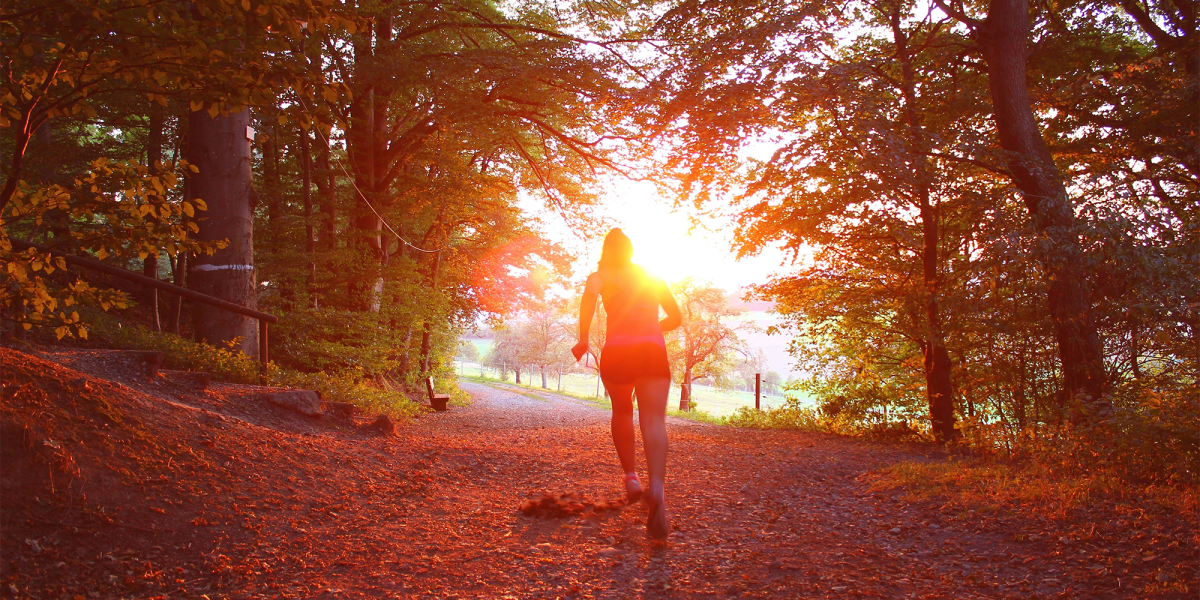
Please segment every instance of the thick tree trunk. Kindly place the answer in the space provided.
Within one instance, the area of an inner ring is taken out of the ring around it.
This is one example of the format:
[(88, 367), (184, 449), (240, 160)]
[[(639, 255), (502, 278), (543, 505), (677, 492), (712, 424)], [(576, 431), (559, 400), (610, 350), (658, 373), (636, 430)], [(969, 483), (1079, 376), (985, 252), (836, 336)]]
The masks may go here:
[(406, 132), (397, 137), (389, 117), (392, 85), (376, 85), (375, 74), (392, 68), (390, 52), (393, 45), (393, 19), (391, 11), (383, 11), (374, 15), (373, 24), (365, 31), (354, 38), (355, 76), (350, 86), (356, 91), (350, 107), (350, 122), (347, 131), (347, 150), (356, 184), (357, 200), (355, 208), (355, 246), (364, 268), (363, 276), (350, 286), (351, 300), (364, 310), (377, 311), (381, 310), (385, 271), (390, 255), (390, 243), (384, 242), (384, 226), (382, 216), (395, 200), (390, 191), (390, 178), (395, 166), (409, 159), (411, 151), (399, 151), (410, 148), (436, 130), (429, 122), (416, 127), (418, 134), (415, 139)]
[(938, 441), (945, 442), (957, 437), (953, 408), (955, 394), (951, 378), (952, 364), (944, 344), (941, 315), (938, 304), (940, 292), (938, 207), (932, 201), (931, 187), (933, 178), (926, 156), (929, 144), (918, 116), (915, 75), (908, 44), (908, 37), (901, 25), (898, 3), (890, 17), (898, 58), (902, 68), (902, 92), (910, 137), (909, 142), (914, 168), (915, 191), (922, 228), (923, 245), (921, 255), (925, 291), (926, 325), (924, 367), (926, 379), (927, 399), (932, 428)]
[(422, 377), (429, 371), (429, 363), (431, 351), (432, 325), (427, 319), (423, 326), (421, 346), (421, 358), (420, 365)]
[(1060, 173), (1039, 130), (1028, 93), (1026, 64), (1027, 42), (1030, 30), (1027, 0), (991, 0), (987, 18), (978, 34), (987, 65), (995, 120), (1000, 144), (1009, 154), (1008, 166), (1016, 186), (1021, 192), (1036, 229), (1044, 236), (1046, 243), (1038, 242), (1041, 252), (1040, 258), (1049, 280), (1048, 304), (1063, 369), (1065, 401), (1079, 397), (1086, 401), (1101, 401), (1107, 391), (1101, 344), (1091, 310), (1091, 300), (1072, 205)]
[[(376, 194), (380, 176), (378, 160), (384, 150), (381, 145), (385, 134), (379, 129), (383, 124), (376, 112), (374, 88), (368, 86), (365, 94), (352, 103), (350, 126), (347, 132), (347, 150), (354, 170), (356, 198), (354, 223), (355, 234), (352, 247), (358, 251), (364, 274), (350, 285), (350, 296), (360, 310), (378, 312), (382, 307), (383, 267), (388, 260), (383, 243), (383, 226), (381, 215), (376, 213), (383, 207)], [(356, 43), (356, 57), (368, 65), (374, 61), (373, 48), (368, 40)]]
[(382, 221), (373, 214), (360, 196), (358, 208), (359, 214), (354, 221), (355, 228), (358, 235), (356, 247), (364, 268), (364, 274), (362, 278), (352, 283), (350, 287), (351, 297), (361, 311), (380, 312), (382, 305), (382, 293), (384, 286), (383, 268), (387, 263), (388, 257), (382, 246)]
[(928, 391), (931, 420), (936, 438), (943, 442), (951, 440), (958, 434), (954, 427), (953, 403), (943, 398), (935, 398), (934, 394), (944, 393), (944, 390), (952, 390), (950, 377), (951, 365), (949, 356), (944, 346), (939, 345), (927, 344), (924, 355), (924, 362)]
[(541, 387), (544, 389), (548, 389), (546, 375), (544, 366), (540, 367), (541, 383)]
[[(189, 271), (189, 284), (192, 289), (250, 308), (256, 308), (256, 292), (253, 247), (253, 218), (250, 144), (248, 133), (250, 115), (248, 111), (212, 117), (204, 110), (190, 113), (189, 161), (200, 170), (188, 178), (191, 196), (202, 198), (209, 209), (200, 215), (197, 239), (206, 241), (227, 240), (229, 245), (211, 256), (204, 254), (197, 255)], [(248, 355), (258, 355), (257, 324), (254, 319), (196, 302), (192, 310), (194, 330), (198, 339), (220, 347), (231, 346)]]
[(519, 368), (514, 368), (515, 378), (515, 383), (520, 384), (521, 382), (521, 372)]

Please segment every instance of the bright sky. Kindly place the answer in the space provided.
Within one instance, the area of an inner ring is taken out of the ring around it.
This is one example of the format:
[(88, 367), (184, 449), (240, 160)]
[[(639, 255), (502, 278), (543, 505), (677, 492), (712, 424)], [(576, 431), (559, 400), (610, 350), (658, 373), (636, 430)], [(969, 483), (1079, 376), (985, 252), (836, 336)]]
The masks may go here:
[[(672, 209), (669, 201), (661, 197), (652, 183), (621, 180), (611, 183), (599, 214), (611, 220), (614, 226), (619, 227), (631, 238), (634, 248), (634, 261), (670, 283), (688, 277), (707, 281), (732, 292), (749, 285), (765, 282), (771, 273), (778, 272), (786, 258), (782, 252), (774, 252), (737, 261), (730, 247), (733, 223), (706, 222), (707, 229), (702, 227), (692, 229), (687, 215)], [(575, 265), (575, 279), (580, 279), (595, 269), (600, 253), (603, 238), (581, 240), (571, 233), (547, 223), (546, 234), (580, 256)]]
[[(609, 219), (632, 239), (634, 250), (634, 261), (670, 283), (688, 277), (708, 281), (738, 296), (740, 289), (753, 284), (766, 282), (771, 274), (790, 271), (787, 256), (781, 251), (773, 251), (738, 261), (730, 248), (733, 223), (706, 222), (707, 228), (692, 228), (687, 214), (672, 209), (670, 201), (661, 197), (653, 184), (623, 180), (611, 182), (599, 214)], [(526, 207), (526, 212), (543, 220), (545, 234), (577, 254), (573, 279), (579, 281), (596, 268), (603, 237), (581, 241), (558, 220), (530, 202)], [(787, 338), (783, 336), (767, 336), (764, 330), (742, 336), (752, 348), (763, 348), (771, 368), (788, 378), (792, 365), (786, 351)], [(758, 312), (746, 315), (763, 329), (779, 321), (771, 315)]]

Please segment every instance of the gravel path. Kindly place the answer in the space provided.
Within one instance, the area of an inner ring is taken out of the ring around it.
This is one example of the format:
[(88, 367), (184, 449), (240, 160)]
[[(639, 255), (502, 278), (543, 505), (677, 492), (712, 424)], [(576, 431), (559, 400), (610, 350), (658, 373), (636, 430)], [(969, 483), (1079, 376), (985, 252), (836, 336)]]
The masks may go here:
[(488, 385), (464, 381), (458, 386), (472, 396), (472, 404), (467, 407), (455, 407), (447, 412), (433, 415), (417, 422), (413, 429), (417, 431), (440, 432), (470, 432), (521, 429), (568, 428), (595, 426), (608, 423), (610, 412), (585, 401), (546, 392), (501, 384)]

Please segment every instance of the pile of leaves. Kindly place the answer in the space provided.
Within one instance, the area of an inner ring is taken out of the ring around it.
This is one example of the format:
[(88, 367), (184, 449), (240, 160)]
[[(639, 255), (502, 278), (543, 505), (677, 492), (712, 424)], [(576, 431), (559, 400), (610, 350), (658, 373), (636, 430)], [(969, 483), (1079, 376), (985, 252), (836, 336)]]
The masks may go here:
[(583, 515), (589, 512), (600, 515), (623, 508), (629, 504), (628, 500), (624, 498), (613, 500), (588, 500), (586, 496), (577, 492), (544, 492), (538, 492), (532, 497), (521, 502), (520, 510), (524, 515), (548, 518), (557, 518)]

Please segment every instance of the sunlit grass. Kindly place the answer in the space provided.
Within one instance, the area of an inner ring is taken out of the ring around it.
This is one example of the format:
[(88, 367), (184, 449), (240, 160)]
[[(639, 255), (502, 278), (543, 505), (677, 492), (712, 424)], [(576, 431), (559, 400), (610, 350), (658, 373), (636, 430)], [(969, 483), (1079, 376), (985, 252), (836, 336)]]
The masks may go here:
[[(694, 384), (692, 399), (697, 411), (704, 412), (705, 416), (691, 415), (683, 411), (676, 411), (680, 417), (708, 422), (734, 415), (744, 408), (753, 408), (755, 403), (753, 391), (725, 390)], [(547, 391), (558, 393), (586, 400), (592, 400), (604, 394), (603, 386), (597, 388), (597, 376), (593, 373), (562, 373), (561, 386), (558, 380), (558, 373), (556, 369), (547, 372)], [(488, 366), (481, 367), (479, 363), (456, 361), (455, 371), (463, 378), (500, 381), (499, 369)], [(523, 372), (521, 385), (533, 389), (541, 389), (541, 375), (535, 371), (531, 373)], [(764, 411), (781, 407), (786, 403), (784, 397), (763, 395), (760, 403)], [(672, 384), (668, 399), (668, 408), (674, 410), (679, 406), (680, 385)], [(514, 374), (510, 368), (504, 382), (516, 385)], [(813, 400), (805, 396), (798, 399), (802, 405), (813, 406)], [(487, 340), (470, 340), (476, 343)]]
[[(468, 368), (460, 376), (460, 380), (489, 384), (502, 384), (508, 389), (515, 387), (529, 390), (529, 392), (515, 392), (540, 401), (542, 398), (533, 392), (544, 392), (578, 399), (604, 410), (612, 410), (611, 401), (604, 397), (598, 397), (590, 393), (581, 394), (572, 392), (571, 389), (578, 389), (578, 386), (569, 386), (566, 373), (563, 378), (564, 386), (562, 391), (557, 391), (556, 381), (547, 388), (541, 388), (539, 376), (532, 383), (527, 379), (518, 384), (512, 376), (507, 380), (488, 376), (486, 371), (481, 377), (476, 370), (473, 374)], [(764, 426), (747, 424), (744, 414), (763, 414), (768, 421), (774, 410), (755, 411), (752, 407), (742, 407), (734, 416), (715, 415), (707, 411), (699, 409), (684, 411), (674, 408), (678, 403), (678, 391), (668, 403), (667, 416), (714, 425), (750, 427), (762, 427)], [(777, 425), (782, 428), (796, 428), (783, 425)]]
[(1121, 512), (1154, 509), (1183, 514), (1195, 514), (1200, 508), (1200, 490), (1156, 485), (1138, 486), (1108, 472), (1079, 472), (1065, 476), (1059, 471), (1045, 468), (1035, 463), (1009, 463), (990, 458), (953, 458), (947, 461), (927, 462), (904, 461), (876, 473), (871, 482), (872, 489), (878, 491), (904, 490), (915, 499), (934, 500), (951, 509), (1006, 514), (1032, 512), (1051, 518), (1066, 519), (1076, 512), (1102, 505), (1118, 508)]

